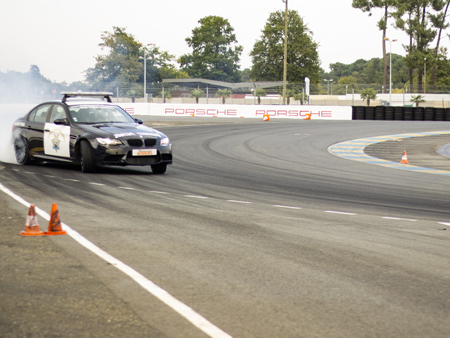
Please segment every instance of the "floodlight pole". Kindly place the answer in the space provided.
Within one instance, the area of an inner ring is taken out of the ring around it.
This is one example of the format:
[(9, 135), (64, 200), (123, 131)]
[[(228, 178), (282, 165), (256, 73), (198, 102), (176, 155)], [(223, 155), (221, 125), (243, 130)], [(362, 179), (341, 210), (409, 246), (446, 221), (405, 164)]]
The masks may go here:
[(384, 40), (386, 40), (390, 42), (390, 52), (389, 50), (390, 58), (390, 64), (389, 69), (390, 67), (389, 78), (389, 104), (391, 107), (391, 103), (392, 83), (392, 54), (391, 50), (392, 46), (392, 42), (398, 41), (396, 39), (392, 40), (388, 39), (390, 38), (385, 37)]
[(146, 66), (146, 49), (144, 46), (144, 103), (147, 103), (147, 99), (146, 82), (146, 73), (147, 75)]
[(288, 0), (281, 0), (286, 4), (285, 9), (285, 26), (284, 47), (284, 59), (283, 80), (283, 105), (286, 104), (286, 88), (287, 68), (287, 42), (288, 24), (287, 19), (288, 21)]

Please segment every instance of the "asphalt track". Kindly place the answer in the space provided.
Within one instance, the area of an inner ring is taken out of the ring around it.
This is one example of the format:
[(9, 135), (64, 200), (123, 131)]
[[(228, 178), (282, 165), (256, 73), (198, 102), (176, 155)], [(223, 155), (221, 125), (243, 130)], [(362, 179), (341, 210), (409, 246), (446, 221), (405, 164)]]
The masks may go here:
[[(446, 122), (360, 121), (297, 121), (275, 120), (264, 122), (245, 119), (200, 119), (182, 120), (145, 118), (169, 136), (174, 146), (174, 162), (165, 175), (153, 175), (148, 168), (102, 168), (97, 174), (82, 174), (78, 168), (54, 165), (26, 166), (2, 164), (0, 183), (43, 210), (49, 210), (52, 203), (58, 203), (62, 220), (97, 246), (137, 271), (232, 337), (446, 337), (450, 331), (450, 242), (449, 177), (394, 169), (344, 159), (328, 153), (329, 145), (360, 138), (404, 133), (449, 130)], [(132, 324), (133, 336), (196, 337), (206, 336), (201, 330), (147, 292), (127, 276), (82, 247), (68, 235), (45, 239), (73, 260), (105, 288), (94, 292), (112, 302), (116, 296)], [(419, 142), (412, 139), (381, 150), (371, 146), (370, 152), (400, 161), (403, 150), (407, 150), (412, 163), (424, 156), (445, 166), (448, 159), (433, 153), (435, 147), (449, 142), (448, 136)], [(7, 196), (0, 199), (16, 212), (27, 211)], [(83, 336), (103, 336), (93, 325)], [(80, 292), (91, 289), (80, 282)]]

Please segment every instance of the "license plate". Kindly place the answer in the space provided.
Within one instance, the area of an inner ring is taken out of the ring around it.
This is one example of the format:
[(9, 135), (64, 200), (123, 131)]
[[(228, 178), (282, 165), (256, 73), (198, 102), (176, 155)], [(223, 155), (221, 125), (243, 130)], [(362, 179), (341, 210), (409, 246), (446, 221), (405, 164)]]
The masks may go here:
[(135, 156), (153, 156), (157, 155), (157, 150), (155, 149), (136, 149), (132, 150), (132, 155)]

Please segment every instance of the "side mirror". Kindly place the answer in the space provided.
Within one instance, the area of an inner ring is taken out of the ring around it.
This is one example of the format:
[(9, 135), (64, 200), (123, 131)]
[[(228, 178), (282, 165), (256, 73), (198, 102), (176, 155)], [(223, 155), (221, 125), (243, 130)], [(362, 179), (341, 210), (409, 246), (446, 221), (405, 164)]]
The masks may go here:
[(61, 119), (57, 119), (53, 121), (54, 124), (61, 125), (70, 125), (67, 118), (63, 118)]
[(139, 124), (143, 124), (143, 120), (139, 118), (135, 118), (134, 120)]

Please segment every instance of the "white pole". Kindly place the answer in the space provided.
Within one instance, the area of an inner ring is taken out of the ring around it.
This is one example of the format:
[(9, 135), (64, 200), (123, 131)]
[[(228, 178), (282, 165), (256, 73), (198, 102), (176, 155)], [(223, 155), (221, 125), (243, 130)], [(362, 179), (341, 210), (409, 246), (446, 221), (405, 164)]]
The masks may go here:
[(391, 101), (392, 85), (391, 77), (392, 75), (392, 64), (391, 60), (392, 58), (391, 45), (392, 41), (390, 40), (389, 39), (390, 43), (390, 67), (389, 84), (389, 103), (390, 107), (392, 105)]
[(146, 84), (146, 72), (147, 74), (146, 69), (146, 50), (144, 46), (144, 102), (147, 103), (147, 99)]

